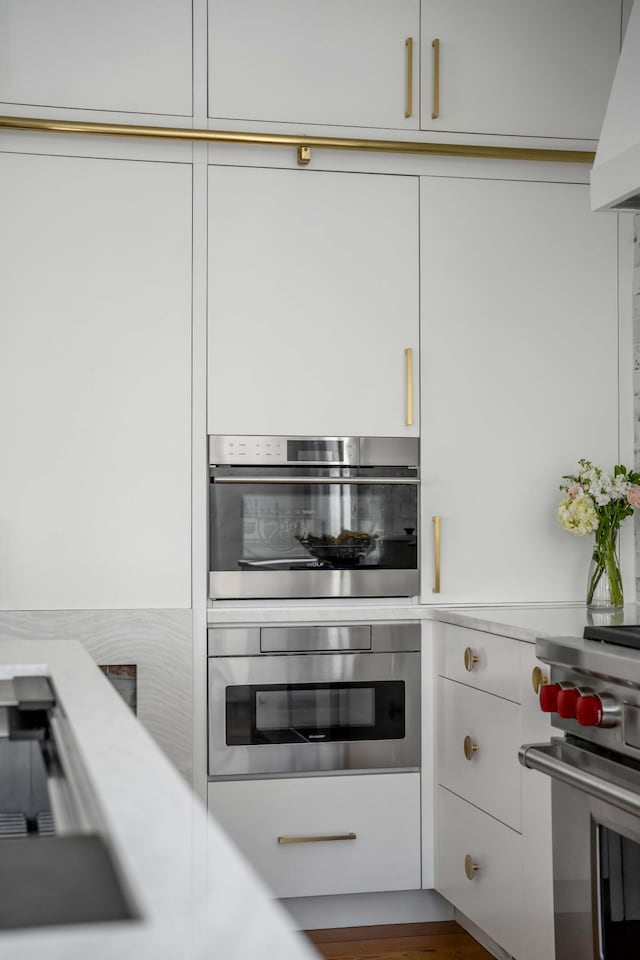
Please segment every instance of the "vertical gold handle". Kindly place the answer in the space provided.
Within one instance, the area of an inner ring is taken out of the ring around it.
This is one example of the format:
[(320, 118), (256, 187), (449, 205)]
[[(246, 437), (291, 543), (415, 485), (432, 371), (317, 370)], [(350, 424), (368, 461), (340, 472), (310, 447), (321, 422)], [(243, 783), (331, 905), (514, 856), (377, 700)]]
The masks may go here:
[(440, 110), (440, 40), (436, 38), (432, 41), (433, 55), (433, 106), (432, 119), (438, 119)]
[(441, 554), (440, 516), (433, 516), (432, 521), (434, 525), (434, 580), (433, 593), (440, 593)]
[(404, 115), (406, 119), (412, 116), (413, 108), (413, 44), (414, 42), (412, 37), (408, 37), (405, 41), (405, 45), (407, 49), (407, 53), (406, 66), (407, 70), (406, 87), (406, 107)]
[(413, 353), (412, 348), (405, 348), (406, 366), (406, 386), (407, 390), (406, 403), (406, 415), (405, 426), (413, 426)]

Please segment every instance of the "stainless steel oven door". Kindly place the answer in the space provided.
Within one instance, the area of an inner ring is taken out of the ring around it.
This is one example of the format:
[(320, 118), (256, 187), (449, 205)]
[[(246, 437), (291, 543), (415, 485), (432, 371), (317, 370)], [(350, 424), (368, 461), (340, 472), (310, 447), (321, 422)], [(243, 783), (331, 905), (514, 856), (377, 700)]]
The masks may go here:
[(554, 739), (551, 743), (529, 745), (521, 748), (520, 757), (522, 764), (551, 776), (556, 960), (627, 960), (640, 955), (640, 768), (616, 760), (568, 740)]
[(212, 599), (410, 596), (418, 594), (419, 518), (419, 484), (416, 467), (350, 468), (282, 467), (278, 475), (266, 467), (212, 467), (210, 487), (210, 561), (209, 594)]
[[(286, 775), (374, 770), (417, 770), (420, 764), (420, 654), (396, 652), (209, 658), (209, 775), (214, 778)], [(253, 737), (238, 735), (233, 716), (238, 697), (252, 698), (247, 712), (254, 712), (250, 727), (262, 734), (258, 742), (239, 742)], [(385, 687), (393, 688), (393, 695), (386, 694)]]

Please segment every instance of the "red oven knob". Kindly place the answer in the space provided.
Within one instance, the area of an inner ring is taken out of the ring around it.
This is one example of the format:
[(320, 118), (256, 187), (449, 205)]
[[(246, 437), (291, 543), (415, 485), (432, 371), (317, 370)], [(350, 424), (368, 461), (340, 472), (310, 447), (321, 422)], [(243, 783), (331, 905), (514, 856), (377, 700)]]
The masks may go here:
[(541, 710), (547, 713), (555, 713), (557, 709), (558, 696), (562, 687), (557, 683), (549, 683), (541, 686), (539, 693), (539, 699)]
[(576, 709), (576, 719), (581, 726), (600, 726), (603, 718), (603, 705), (600, 697), (594, 694), (579, 696)]
[(577, 703), (580, 698), (580, 694), (576, 688), (569, 688), (567, 689), (561, 689), (558, 694), (557, 701), (557, 712), (559, 716), (565, 719), (576, 719)]

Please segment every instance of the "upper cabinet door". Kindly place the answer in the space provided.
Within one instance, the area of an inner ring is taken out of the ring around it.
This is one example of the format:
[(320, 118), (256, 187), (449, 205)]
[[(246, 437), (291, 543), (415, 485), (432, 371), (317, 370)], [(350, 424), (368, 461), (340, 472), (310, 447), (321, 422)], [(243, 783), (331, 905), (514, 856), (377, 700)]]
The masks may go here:
[(3, 313), (0, 325), (0, 430), (3, 463), (0, 472), (0, 609), (29, 610), (189, 607), (191, 603), (191, 170), (188, 164), (146, 162), (0, 153), (0, 249)]
[(419, 128), (418, 83), (419, 0), (268, 0), (209, 0), (209, 116), (219, 118), (408, 129)]
[(434, 593), (436, 543), (430, 529), (423, 539), (423, 600), (430, 603), (583, 602), (593, 537), (570, 537), (555, 520), (562, 476), (572, 471), (582, 456), (610, 470), (618, 457), (618, 312), (617, 217), (591, 214), (587, 185), (442, 178), (421, 179), (422, 230), (421, 235), (423, 517), (441, 516), (441, 592)]
[(0, 102), (36, 106), (187, 116), (192, 115), (192, 8), (190, 0), (26, 0), (0, 0)]
[[(422, 0), (422, 98), (421, 125), (422, 129), (546, 137), (598, 139), (620, 51), (621, 0), (440, 0)], [(434, 40), (439, 40), (439, 67)]]
[[(208, 425), (212, 434), (343, 435), (416, 436), (418, 431), (418, 179), (413, 177), (234, 167), (211, 167), (209, 179), (209, 290)], [(415, 389), (411, 404), (406, 377), (411, 364)], [(413, 408), (413, 424), (407, 427), (407, 409)]]

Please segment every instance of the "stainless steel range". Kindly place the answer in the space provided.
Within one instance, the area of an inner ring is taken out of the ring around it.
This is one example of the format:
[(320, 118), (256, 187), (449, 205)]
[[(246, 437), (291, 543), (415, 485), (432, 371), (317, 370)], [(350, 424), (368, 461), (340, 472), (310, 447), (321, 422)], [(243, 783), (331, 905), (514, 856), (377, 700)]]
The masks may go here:
[(209, 438), (210, 480), (210, 563), (209, 594), (212, 599), (413, 596), (419, 591), (418, 559), (419, 501), (419, 440), (407, 438), (219, 436)]
[(619, 625), (585, 627), (584, 638), (539, 639), (536, 646), (537, 657), (551, 666), (550, 682), (540, 687), (540, 708), (552, 716), (552, 725), (565, 733), (563, 737), (553, 738), (550, 743), (526, 745), (519, 751), (521, 764), (552, 777), (552, 810), (556, 960), (630, 960), (640, 955), (640, 625)]

